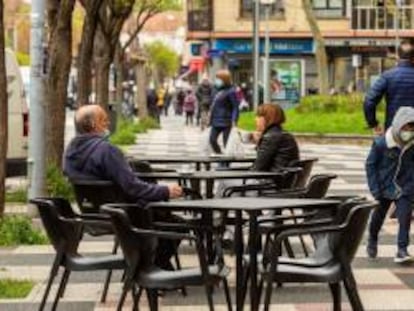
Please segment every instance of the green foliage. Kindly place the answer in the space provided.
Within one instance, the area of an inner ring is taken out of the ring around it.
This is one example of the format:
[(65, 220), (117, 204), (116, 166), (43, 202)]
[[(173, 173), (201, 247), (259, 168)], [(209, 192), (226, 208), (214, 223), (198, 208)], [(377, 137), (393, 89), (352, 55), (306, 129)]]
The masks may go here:
[(28, 201), (28, 197), (27, 188), (25, 187), (22, 187), (15, 189), (12, 191), (7, 191), (6, 194), (6, 202), (21, 203), (25, 203)]
[(152, 11), (157, 13), (169, 10), (180, 11), (184, 8), (183, 7), (179, 0), (148, 0), (144, 1), (136, 1), (134, 6), (134, 10), (137, 11)]
[[(340, 95), (316, 95), (306, 96), (302, 98), (299, 105), (294, 109), (299, 113), (310, 113), (308, 112), (317, 113), (317, 112), (324, 113), (332, 113), (341, 112), (348, 113), (361, 112), (363, 105), (364, 95), (360, 93), (352, 93), (354, 94)], [(380, 110), (383, 110), (383, 104), (380, 105)]]
[(49, 165), (47, 169), (46, 176), (47, 191), (50, 197), (59, 197), (67, 199), (69, 201), (74, 201), (75, 197), (73, 189), (70, 183), (63, 174), (61, 169), (55, 165)]
[(18, 63), (21, 66), (30, 66), (30, 55), (29, 55), (25, 53), (20, 52), (16, 52), (16, 55)]
[(30, 218), (23, 216), (6, 216), (0, 220), (0, 246), (9, 246), (22, 245), (47, 244), (48, 240), (44, 234), (38, 229), (33, 228)]
[(136, 139), (136, 134), (141, 133), (146, 133), (148, 129), (152, 129), (159, 128), (159, 124), (152, 118), (148, 117), (143, 119), (138, 122), (129, 120), (120, 120), (117, 125), (117, 128), (115, 132), (110, 138), (110, 142), (116, 145), (130, 145), (135, 143)]
[(139, 124), (143, 124), (141, 125), (146, 129), (159, 129), (160, 127), (159, 123), (153, 118), (149, 117), (145, 117), (139, 121)]
[[(363, 94), (351, 94), (349, 95), (337, 95), (333, 96), (325, 95), (315, 95), (303, 97), (299, 105), (292, 109), (286, 110), (286, 122), (283, 127), (289, 131), (296, 133), (336, 134), (369, 134), (372, 132), (367, 127), (363, 113)], [(239, 122), (240, 127), (247, 130), (255, 130), (255, 116), (253, 112), (249, 112), (241, 115)], [(378, 116), (379, 120), (384, 119), (384, 105), (383, 103), (378, 106)]]
[(155, 41), (155, 42), (145, 45), (144, 48), (149, 58), (149, 65), (153, 71), (153, 72), (157, 74), (158, 81), (160, 82), (167, 77), (171, 77), (175, 75), (179, 67), (179, 57), (177, 53), (169, 47), (160, 41)]
[(0, 299), (6, 299), (25, 298), (31, 291), (34, 285), (34, 282), (28, 281), (20, 281), (8, 279), (3, 279), (5, 280), (0, 280)]

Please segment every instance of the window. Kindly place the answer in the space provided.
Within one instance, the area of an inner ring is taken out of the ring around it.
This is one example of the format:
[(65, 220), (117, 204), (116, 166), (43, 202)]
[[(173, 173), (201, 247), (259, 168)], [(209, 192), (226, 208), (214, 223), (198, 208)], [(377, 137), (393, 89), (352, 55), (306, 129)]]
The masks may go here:
[(213, 26), (213, 17), (212, 4), (212, 0), (188, 0), (187, 5), (188, 3), (188, 12), (187, 10), (188, 18), (188, 29), (191, 31), (211, 31)]
[(341, 18), (345, 16), (346, 14), (346, 0), (312, 0), (313, 9), (315, 13), (316, 16), (320, 18)]
[(352, 25), (353, 29), (360, 29), (362, 30), (367, 29), (372, 30), (397, 29), (413, 29), (414, 11), (414, 0), (353, 0), (352, 19)]
[[(251, 17), (253, 16), (254, 4), (254, 0), (240, 0), (240, 16), (243, 17)], [(284, 0), (275, 0), (275, 2), (271, 7), (270, 16), (273, 17), (279, 18), (284, 16)], [(260, 10), (260, 14), (263, 18), (265, 12), (264, 7), (265, 6), (261, 5)]]

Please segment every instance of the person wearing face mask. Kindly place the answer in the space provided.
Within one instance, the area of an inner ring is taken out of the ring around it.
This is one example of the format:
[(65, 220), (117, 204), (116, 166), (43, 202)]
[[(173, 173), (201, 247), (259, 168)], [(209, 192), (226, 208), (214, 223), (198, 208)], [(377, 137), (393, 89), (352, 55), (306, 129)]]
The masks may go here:
[(409, 243), (409, 237), (414, 194), (414, 108), (410, 107), (401, 107), (397, 112), (390, 126), (384, 135), (375, 138), (366, 162), (366, 171), (369, 189), (373, 197), (378, 201), (379, 205), (373, 212), (371, 218), (369, 226), (369, 234), (367, 246), (367, 253), (369, 258), (377, 258), (378, 235), (390, 206), (394, 202), (396, 206), (396, 215), (398, 219), (399, 227), (397, 241), (397, 253), (394, 259), (395, 263), (405, 263), (413, 260), (407, 250)]
[[(133, 171), (123, 155), (122, 151), (108, 141), (108, 127), (109, 123), (106, 111), (100, 105), (86, 105), (81, 107), (76, 111), (75, 118), (75, 126), (77, 131), (77, 135), (70, 143), (65, 151), (63, 169), (65, 175), (70, 179), (107, 180), (112, 181), (120, 190), (127, 203), (136, 203), (140, 206), (145, 207), (149, 202), (164, 201), (182, 196), (182, 188), (176, 184), (166, 185), (151, 184), (143, 181), (136, 177)], [(157, 251), (157, 263), (161, 268), (171, 270), (170, 257), (175, 254), (178, 244), (169, 240), (159, 240)], [(168, 222), (172, 220), (172, 215), (166, 213), (162, 215), (154, 215), (155, 219)]]
[(236, 91), (232, 84), (230, 72), (227, 70), (221, 70), (216, 73), (216, 77), (214, 82), (215, 88), (215, 92), (212, 105), (210, 112), (210, 124), (211, 128), (210, 137), (210, 144), (215, 153), (220, 154), (222, 151), (218, 143), (218, 136), (222, 133), (224, 146), (226, 146), (231, 129), (237, 124), (239, 113), (239, 101), (237, 97)]

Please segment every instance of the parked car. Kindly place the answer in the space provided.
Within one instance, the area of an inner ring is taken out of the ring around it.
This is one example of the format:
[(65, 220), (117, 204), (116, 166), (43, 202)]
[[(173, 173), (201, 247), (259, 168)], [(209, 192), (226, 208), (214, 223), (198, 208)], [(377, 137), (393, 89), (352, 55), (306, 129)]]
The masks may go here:
[(15, 55), (11, 49), (7, 48), (5, 51), (5, 57), (8, 86), (8, 129), (9, 135), (6, 168), (6, 172), (7, 176), (13, 176), (26, 175), (27, 171), (28, 138), (29, 126), (29, 116), (27, 103), (25, 94), (25, 90), (21, 72)]

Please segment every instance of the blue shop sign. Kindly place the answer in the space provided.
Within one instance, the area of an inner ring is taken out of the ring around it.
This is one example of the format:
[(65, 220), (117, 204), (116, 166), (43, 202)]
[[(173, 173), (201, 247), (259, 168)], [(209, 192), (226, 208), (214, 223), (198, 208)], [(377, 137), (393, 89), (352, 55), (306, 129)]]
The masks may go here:
[[(313, 39), (270, 39), (270, 54), (308, 54), (313, 53)], [(244, 39), (220, 39), (215, 42), (214, 48), (218, 50), (224, 51), (229, 54), (248, 54), (252, 53), (252, 41)], [(260, 39), (260, 53), (264, 53), (265, 41), (264, 39)]]

